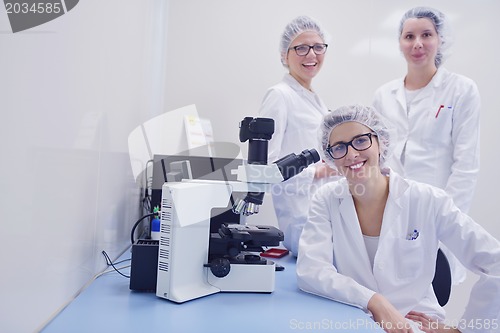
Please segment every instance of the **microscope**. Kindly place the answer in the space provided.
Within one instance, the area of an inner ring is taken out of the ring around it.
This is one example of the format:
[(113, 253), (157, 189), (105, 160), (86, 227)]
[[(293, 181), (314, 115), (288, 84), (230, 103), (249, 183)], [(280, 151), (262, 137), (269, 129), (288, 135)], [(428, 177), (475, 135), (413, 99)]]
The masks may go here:
[(274, 132), (274, 119), (245, 117), (240, 123), (240, 142), (249, 141), (248, 160), (233, 171), (237, 174), (237, 181), (186, 179), (175, 182), (166, 182), (162, 188), (160, 238), (159, 242), (156, 295), (174, 302), (180, 303), (219, 292), (250, 292), (269, 293), (274, 291), (276, 266), (273, 261), (262, 258), (259, 254), (268, 246), (278, 246), (283, 239), (283, 232), (273, 226), (230, 223), (222, 223), (216, 232), (210, 232), (211, 228), (210, 222), (212, 209), (226, 207), (234, 192), (247, 193), (244, 198), (236, 200), (232, 208), (232, 213), (246, 216), (257, 214), (265, 193), (269, 191), (272, 185), (286, 180), (301, 172), (309, 165), (319, 161), (319, 155), (315, 149), (301, 151), (300, 155), (290, 154), (271, 164), (267, 165), (268, 143)]

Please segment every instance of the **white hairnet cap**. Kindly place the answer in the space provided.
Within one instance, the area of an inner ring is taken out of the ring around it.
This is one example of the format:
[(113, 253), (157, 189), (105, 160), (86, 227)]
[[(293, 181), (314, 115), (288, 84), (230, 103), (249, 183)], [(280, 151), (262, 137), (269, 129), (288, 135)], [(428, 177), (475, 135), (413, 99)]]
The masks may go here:
[(329, 145), (330, 136), (334, 128), (343, 123), (348, 122), (357, 122), (371, 129), (377, 136), (379, 146), (380, 162), (381, 168), (384, 168), (387, 160), (390, 155), (390, 144), (391, 130), (386, 119), (383, 118), (373, 107), (360, 105), (346, 105), (348, 106), (343, 106), (331, 112), (324, 116), (320, 129), (320, 138), (321, 150), (320, 154), (323, 160), (331, 167), (337, 171), (334, 160), (326, 151), (326, 150)]
[(286, 60), (287, 53), (290, 46), (292, 42), (296, 37), (305, 32), (308, 31), (316, 32), (322, 39), (325, 43), (327, 40), (327, 34), (321, 27), (318, 22), (307, 16), (298, 16), (289, 23), (285, 28), (281, 36), (280, 43), (280, 47), (281, 61), (284, 67), (288, 67)]
[(401, 35), (405, 21), (412, 18), (428, 18), (433, 24), (440, 39), (441, 43), (436, 56), (435, 63), (436, 67), (438, 67), (443, 63), (445, 59), (449, 54), (449, 50), (452, 43), (452, 34), (450, 25), (448, 20), (446, 16), (441, 12), (439, 10), (428, 7), (416, 7), (407, 11), (403, 16), (400, 22), (399, 33), (399, 37)]

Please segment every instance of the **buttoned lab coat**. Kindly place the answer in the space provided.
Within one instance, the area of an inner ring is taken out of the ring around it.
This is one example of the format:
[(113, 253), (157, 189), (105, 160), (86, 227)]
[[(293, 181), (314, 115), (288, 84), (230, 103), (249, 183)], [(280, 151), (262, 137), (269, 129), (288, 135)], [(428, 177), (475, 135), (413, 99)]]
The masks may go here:
[[(414, 99), (409, 107), (407, 106), (404, 83), (404, 78), (397, 79), (382, 86), (376, 91), (373, 104), (378, 111), (393, 122), (396, 127), (397, 138), (391, 138), (391, 142), (395, 143), (393, 155), (389, 160), (388, 165), (404, 177), (433, 185), (443, 189), (452, 196), (457, 206), (467, 214), (472, 202), (479, 172), (480, 154), (480, 97), (476, 84), (469, 78), (453, 73), (441, 67), (437, 71), (431, 81)], [(461, 282), (466, 278), (466, 271), (446, 247), (442, 247), (451, 265), (454, 285)], [(404, 159), (404, 165), (400, 162)]]
[[(289, 74), (285, 74), (282, 81), (268, 89), (264, 97), (258, 117), (272, 118), (275, 122), (275, 131), (269, 143), (268, 163), (274, 162), (280, 158), (292, 153), (299, 154), (304, 150), (313, 148), (319, 151), (319, 141), (318, 136), (319, 126), (328, 109), (318, 95), (304, 88)], [(284, 233), (284, 246), (296, 255), (298, 248), (298, 241), (302, 228), (306, 221), (309, 207), (309, 203), (316, 188), (323, 184), (323, 180), (314, 180), (315, 166), (311, 165), (301, 173), (280, 184), (273, 186), (272, 191), (273, 203), (279, 227)]]
[[(480, 96), (476, 84), (469, 78), (450, 72), (444, 68), (439, 68), (429, 84), (417, 95), (408, 109), (405, 95), (404, 78), (397, 79), (382, 86), (376, 91), (373, 104), (375, 108), (395, 125), (397, 137), (390, 140), (394, 145), (394, 151), (388, 165), (404, 177), (433, 185), (443, 189), (452, 196), (457, 206), (466, 213), (470, 209), (479, 171), (480, 147), (479, 143), (480, 129)], [(400, 163), (404, 152), (404, 166)]]
[[(442, 242), (456, 255), (467, 268), (481, 276), (472, 291), (463, 319), (481, 321), (496, 319), (498, 324), (500, 311), (500, 243), (469, 217), (457, 208), (450, 197), (442, 190), (426, 184), (404, 179), (395, 172), (390, 171), (389, 194), (384, 213), (379, 242), (372, 269), (361, 231), (352, 197), (345, 179), (325, 185), (318, 190), (311, 204), (309, 219), (305, 225), (300, 239), (297, 263), (298, 286), (304, 291), (352, 305), (366, 310), (368, 302), (375, 292), (382, 294), (404, 315), (412, 310), (421, 311), (442, 320), (445, 312), (439, 305), (432, 288), (438, 243)], [(468, 332), (466, 327), (461, 332)]]

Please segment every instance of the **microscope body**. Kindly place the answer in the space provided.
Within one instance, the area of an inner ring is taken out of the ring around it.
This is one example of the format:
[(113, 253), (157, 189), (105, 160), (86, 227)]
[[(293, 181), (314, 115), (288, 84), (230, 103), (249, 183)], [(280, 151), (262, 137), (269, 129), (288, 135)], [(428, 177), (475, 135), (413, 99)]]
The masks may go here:
[(239, 224), (223, 224), (217, 233), (210, 233), (210, 222), (212, 208), (226, 208), (233, 192), (247, 192), (247, 197), (234, 203), (232, 211), (236, 214), (249, 216), (257, 213), (265, 192), (270, 191), (272, 184), (280, 183), (299, 173), (309, 165), (319, 160), (319, 154), (314, 150), (304, 150), (300, 155), (290, 154), (271, 164), (267, 164), (267, 145), (274, 131), (274, 120), (267, 118), (256, 118), (246, 117), (240, 124), (240, 142), (249, 141), (249, 154), (247, 162), (236, 169), (237, 181), (224, 181), (187, 179), (177, 182), (166, 182), (162, 187), (160, 239), (159, 243), (156, 296), (180, 303), (219, 292), (260, 292), (269, 293), (274, 291), (275, 279), (275, 263), (260, 257), (259, 253), (267, 246), (278, 246), (285, 236), (279, 229), (268, 226), (255, 226)]
[[(283, 238), (283, 233), (269, 237), (251, 236), (253, 231), (268, 231), (266, 226), (235, 225), (225, 226), (228, 233), (232, 233), (226, 241), (219, 236), (210, 234), (210, 221), (212, 208), (226, 207), (233, 191), (242, 192), (248, 191), (249, 187), (253, 190), (265, 192), (269, 187), (270, 183), (255, 183), (196, 180), (186, 180), (184, 181), (164, 184), (162, 190), (160, 239), (159, 244), (156, 296), (180, 303), (219, 292), (260, 292), (269, 293), (274, 291), (275, 279), (275, 263), (261, 258), (255, 252), (236, 249), (234, 243), (241, 244), (249, 240), (238, 237), (248, 234), (250, 238), (263, 238), (266, 246), (277, 246)], [(227, 257), (235, 259), (224, 269), (228, 270), (226, 276), (220, 276), (211, 263), (215, 259)], [(232, 253), (228, 256), (217, 250), (211, 251), (211, 243), (227, 243), (227, 252), (241, 251), (241, 253)]]

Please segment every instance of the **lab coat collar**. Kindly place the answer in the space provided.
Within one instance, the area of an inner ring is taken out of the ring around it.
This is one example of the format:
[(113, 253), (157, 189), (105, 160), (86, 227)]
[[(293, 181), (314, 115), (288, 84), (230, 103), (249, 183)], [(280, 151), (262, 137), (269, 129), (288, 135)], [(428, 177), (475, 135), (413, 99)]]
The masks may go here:
[[(389, 194), (390, 198), (387, 202), (394, 205), (391, 210), (386, 208), (385, 212), (391, 212), (391, 216), (384, 215), (384, 225), (382, 227), (390, 228), (390, 224), (398, 220), (397, 216), (399, 215), (402, 208), (402, 199), (409, 186), (409, 182), (390, 168), (385, 168), (381, 170), (385, 176), (389, 176)], [(340, 186), (334, 191), (334, 197), (341, 199), (340, 202), (339, 209), (342, 215), (346, 216), (346, 220), (352, 221), (353, 220), (357, 220), (357, 216), (355, 216), (355, 210), (352, 210), (353, 203), (353, 199), (348, 186), (347, 180), (343, 177), (339, 182)], [(358, 234), (361, 234), (360, 229)], [(359, 228), (359, 223), (357, 227)]]
[[(442, 67), (438, 67), (437, 71), (427, 86), (423, 88), (422, 87), (423, 91), (415, 98), (415, 102), (424, 98), (428, 98), (431, 93), (444, 84), (445, 78), (449, 77), (448, 70)], [(394, 81), (394, 84), (391, 88), (391, 92), (395, 97), (398, 102), (403, 109), (406, 110), (406, 97), (404, 83), (404, 77)]]
[(408, 190), (409, 186), (408, 182), (398, 174), (392, 170), (388, 168), (383, 173), (389, 177), (389, 195), (384, 212), (383, 221), (381, 232), (380, 242), (384, 242), (384, 237), (392, 233), (396, 230), (399, 230), (399, 228), (394, 228), (394, 224), (399, 222), (401, 220), (400, 217), (403, 205), (402, 203), (404, 194)]
[(348, 197), (352, 197), (348, 186), (347, 179), (343, 177), (338, 180), (336, 184), (335, 189), (333, 192), (333, 197), (339, 199), (344, 199)]
[(418, 102), (425, 99), (430, 99), (431, 97), (438, 88), (442, 85), (443, 85), (444, 81), (447, 76), (446, 73), (448, 72), (446, 69), (442, 68), (438, 68), (437, 72), (436, 72), (431, 80), (427, 85), (428, 86), (423, 87), (421, 93), (418, 94), (415, 98), (413, 102)]
[(389, 195), (394, 199), (397, 204), (401, 207), (401, 199), (404, 194), (409, 188), (409, 184), (407, 180), (402, 177), (397, 173), (391, 169), (387, 168), (386, 174), (389, 176)]
[(429, 85), (432, 85), (432, 87), (437, 88), (444, 84), (444, 80), (448, 77), (449, 77), (448, 73), (450, 73), (445, 68), (439, 67), (436, 73), (432, 79)]
[(306, 94), (315, 94), (315, 93), (303, 87), (291, 74), (287, 73), (284, 76), (283, 81), (289, 85), (292, 89), (299, 93)]
[(396, 100), (400, 105), (400, 107), (404, 110), (406, 110), (406, 97), (404, 87), (404, 77), (394, 81), (394, 84), (391, 88), (391, 94), (393, 94)]

